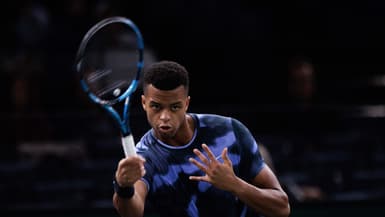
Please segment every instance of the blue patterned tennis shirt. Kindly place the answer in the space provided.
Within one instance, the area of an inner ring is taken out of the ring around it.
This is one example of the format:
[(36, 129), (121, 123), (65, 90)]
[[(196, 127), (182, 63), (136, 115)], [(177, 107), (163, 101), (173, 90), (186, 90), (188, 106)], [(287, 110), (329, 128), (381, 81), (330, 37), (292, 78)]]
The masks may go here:
[(204, 176), (203, 172), (193, 164), (189, 162), (189, 158), (199, 159), (193, 152), (194, 148), (198, 149), (203, 152), (201, 145), (205, 142), (219, 161), (223, 162), (221, 155), (223, 149), (228, 147), (228, 156), (232, 162), (234, 171), (237, 176), (242, 179), (249, 182), (259, 173), (265, 164), (261, 155), (258, 149), (258, 145), (251, 133), (242, 123), (234, 118), (210, 114), (201, 114), (189, 113), (193, 118), (195, 122), (195, 128), (194, 135), (191, 141), (183, 146), (174, 147), (164, 143), (157, 139), (154, 135), (153, 130), (149, 130), (141, 139), (136, 146), (138, 154), (142, 155), (146, 160), (145, 167), (146, 173), (142, 180), (146, 183), (148, 190), (145, 213), (152, 213), (164, 217), (232, 217), (259, 216), (254, 213), (234, 195), (229, 192), (221, 190), (206, 182), (200, 182), (189, 180), (189, 176)]

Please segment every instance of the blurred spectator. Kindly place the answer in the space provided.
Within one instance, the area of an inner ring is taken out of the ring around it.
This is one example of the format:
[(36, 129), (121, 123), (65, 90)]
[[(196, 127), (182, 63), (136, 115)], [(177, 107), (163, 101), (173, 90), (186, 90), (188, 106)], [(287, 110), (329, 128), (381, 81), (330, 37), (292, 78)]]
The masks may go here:
[(290, 59), (288, 63), (288, 93), (289, 99), (292, 103), (294, 105), (306, 107), (313, 103), (314, 98), (316, 93), (317, 86), (316, 85), (316, 74), (314, 66), (312, 62), (308, 57), (297, 56)]
[(7, 85), (2, 87), (7, 96), (4, 100), (4, 105), (2, 109), (10, 114), (2, 117), (3, 126), (7, 126), (3, 129), (4, 135), (2, 139), (4, 150), (2, 153), (2, 159), (13, 160), (17, 155), (16, 147), (20, 142), (37, 139), (49, 138), (51, 134), (51, 127), (49, 122), (42, 113), (41, 98), (41, 88), (42, 81), (40, 77), (46, 71), (45, 64), (44, 42), (46, 41), (49, 28), (51, 23), (50, 18), (50, 14), (46, 7), (37, 1), (27, 1), (20, 5), (16, 14), (12, 21), (14, 24), (11, 32), (10, 32), (15, 43), (11, 45), (12, 49), (5, 53), (1, 58), (1, 70), (7, 80)]
[[(315, 122), (315, 118), (318, 114), (314, 112), (318, 109), (318, 105), (315, 105), (317, 87), (316, 82), (316, 73), (314, 65), (311, 59), (305, 56), (294, 56), (288, 60), (287, 76), (287, 87), (289, 103), (289, 112), (288, 116), (291, 117), (288, 127), (296, 130), (297, 136), (290, 137), (288, 143), (290, 147), (286, 150), (293, 153), (286, 153), (292, 157), (300, 155), (306, 155), (307, 151), (311, 152), (315, 149), (313, 140), (314, 132), (310, 132), (318, 129), (313, 128)], [(284, 183), (293, 198), (297, 201), (302, 202), (318, 200), (322, 200), (325, 196), (321, 188), (315, 183), (309, 182), (311, 183), (299, 184), (295, 179), (286, 179)], [(302, 139), (297, 139), (299, 135)], [(298, 156), (303, 158), (304, 156)]]
[[(299, 173), (306, 172), (309, 165), (304, 164), (302, 160), (306, 158), (307, 154), (314, 152), (318, 144), (314, 139), (318, 131), (314, 127), (317, 122), (313, 120), (317, 117), (317, 113), (313, 113), (318, 109), (318, 105), (315, 105), (316, 86), (315, 69), (311, 60), (307, 57), (299, 56), (291, 57), (287, 62), (287, 103), (283, 108), (284, 118), (281, 124), (285, 125), (284, 140), (277, 140), (281, 147), (278, 151), (270, 148), (268, 142), (260, 145), (262, 155), (269, 166), (280, 175), (284, 175), (281, 180), (292, 202), (292, 203), (299, 202), (319, 201), (323, 200), (326, 196), (316, 179), (310, 174), (305, 175), (310, 178), (305, 181), (301, 180), (296, 177), (286, 173), (293, 170)], [(275, 163), (279, 160), (279, 165)]]
[(4, 68), (10, 76), (11, 80), (11, 108), (13, 112), (19, 112), (21, 113), (29, 111), (35, 112), (40, 109), (40, 91), (41, 81), (40, 77), (45, 71), (45, 55), (44, 44), (47, 38), (51, 22), (49, 12), (44, 5), (41, 4), (36, 1), (29, 1), (21, 6), (15, 22), (16, 50), (15, 54), (10, 56), (4, 65)]

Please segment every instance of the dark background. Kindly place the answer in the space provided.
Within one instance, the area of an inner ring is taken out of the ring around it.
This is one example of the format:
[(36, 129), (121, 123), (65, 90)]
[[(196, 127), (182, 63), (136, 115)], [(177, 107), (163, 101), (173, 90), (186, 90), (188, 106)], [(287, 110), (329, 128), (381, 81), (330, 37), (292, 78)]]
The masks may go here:
[[(86, 215), (117, 216), (112, 207), (111, 177), (122, 154), (118, 130), (107, 115), (97, 106), (89, 101), (80, 89), (73, 64), (77, 47), (89, 28), (104, 17), (115, 15), (125, 16), (133, 20), (140, 28), (144, 37), (147, 55), (144, 62), (167, 59), (176, 61), (186, 66), (191, 75), (191, 112), (214, 113), (233, 116), (246, 124), (259, 142), (267, 147), (272, 156), (277, 174), (291, 197), (293, 216), (325, 216), (324, 208), (332, 209), (331, 213), (355, 216), (366, 215), (368, 211), (385, 212), (382, 205), (385, 200), (385, 136), (383, 132), (385, 112), (384, 99), (385, 4), (380, 1), (317, 1), (263, 2), (247, 0), (143, 1), (88, 1), (84, 0), (36, 1), (3, 1), (1, 10), (0, 73), (1, 120), (0, 209), (8, 215), (67, 216)], [(287, 65), (290, 58), (299, 55), (311, 59), (317, 73), (317, 103), (316, 112), (309, 114), (291, 107), (287, 95)], [(316, 200), (298, 200), (292, 190), (293, 183), (297, 186), (314, 186), (322, 191), (324, 196)], [(140, 107), (133, 100), (132, 111), (132, 125), (137, 140), (148, 128)]]

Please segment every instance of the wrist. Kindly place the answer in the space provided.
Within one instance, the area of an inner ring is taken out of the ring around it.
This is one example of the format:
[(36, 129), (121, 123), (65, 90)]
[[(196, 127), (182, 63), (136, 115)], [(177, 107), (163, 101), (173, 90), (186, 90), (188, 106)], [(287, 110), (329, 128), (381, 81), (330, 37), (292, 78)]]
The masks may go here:
[(114, 177), (113, 181), (113, 185), (114, 191), (120, 198), (128, 199), (132, 198), (135, 193), (135, 188), (133, 186), (125, 187), (121, 187), (118, 183)]

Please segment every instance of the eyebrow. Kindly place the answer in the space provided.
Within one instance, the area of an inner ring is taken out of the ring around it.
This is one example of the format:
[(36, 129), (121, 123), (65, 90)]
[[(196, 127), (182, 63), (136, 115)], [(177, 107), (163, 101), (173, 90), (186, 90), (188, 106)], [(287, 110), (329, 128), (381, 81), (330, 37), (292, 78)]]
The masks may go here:
[[(180, 101), (176, 102), (174, 102), (168, 105), (175, 105), (182, 104), (182, 102)], [(161, 105), (163, 104), (152, 100), (151, 99), (150, 104), (157, 104)]]

